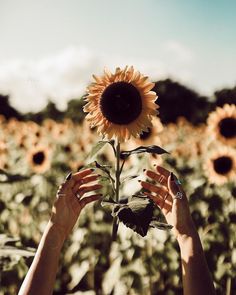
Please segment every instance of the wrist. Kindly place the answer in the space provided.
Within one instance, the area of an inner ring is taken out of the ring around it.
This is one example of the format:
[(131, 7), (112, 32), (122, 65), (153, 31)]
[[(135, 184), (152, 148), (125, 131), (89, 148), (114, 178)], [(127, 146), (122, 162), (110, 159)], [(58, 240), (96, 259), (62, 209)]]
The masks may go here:
[(56, 249), (60, 250), (62, 247), (66, 238), (65, 232), (63, 228), (59, 225), (55, 223), (54, 223), (50, 220), (49, 219), (46, 230), (46, 242), (49, 248), (54, 250)]
[(177, 236), (177, 240), (180, 246), (188, 241), (190, 241), (197, 238), (198, 237), (198, 233), (193, 222), (190, 222), (190, 223), (187, 228), (186, 228), (183, 230), (178, 232)]
[(182, 258), (187, 261), (190, 257), (202, 254), (203, 249), (202, 248), (201, 241), (197, 231), (195, 227), (188, 232), (189, 233), (182, 234), (177, 237), (177, 239), (179, 246)]

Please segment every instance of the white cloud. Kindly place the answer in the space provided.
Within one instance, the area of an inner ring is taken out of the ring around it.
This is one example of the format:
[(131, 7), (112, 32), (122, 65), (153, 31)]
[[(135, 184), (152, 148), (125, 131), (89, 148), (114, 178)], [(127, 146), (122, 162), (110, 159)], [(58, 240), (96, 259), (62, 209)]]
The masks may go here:
[(119, 56), (98, 55), (86, 48), (80, 47), (70, 47), (58, 54), (36, 60), (27, 61), (23, 60), (17, 60), (0, 64), (0, 93), (9, 94), (12, 105), (21, 111), (37, 111), (43, 108), (46, 104), (49, 98), (56, 103), (59, 108), (64, 109), (68, 100), (74, 98), (79, 97), (85, 93), (86, 87), (90, 81), (93, 73), (101, 74), (104, 66), (110, 68), (112, 72), (116, 66), (134, 65), (134, 67), (150, 77), (154, 81), (168, 77), (174, 77), (183, 83), (187, 82), (191, 82), (191, 66), (187, 64), (180, 67), (179, 62), (180, 57), (190, 60), (191, 54), (177, 43), (169, 42), (166, 47), (171, 51), (177, 54), (170, 63), (167, 55), (162, 61), (160, 58), (154, 59), (138, 60), (134, 58)]
[(0, 93), (9, 94), (13, 105), (21, 111), (36, 111), (44, 107), (49, 98), (54, 101), (60, 108), (64, 108), (67, 100), (81, 95), (85, 92), (86, 86), (90, 78), (92, 72), (96, 71), (101, 68), (100, 59), (87, 49), (71, 47), (57, 55), (41, 59), (37, 61), (14, 61), (0, 65)]

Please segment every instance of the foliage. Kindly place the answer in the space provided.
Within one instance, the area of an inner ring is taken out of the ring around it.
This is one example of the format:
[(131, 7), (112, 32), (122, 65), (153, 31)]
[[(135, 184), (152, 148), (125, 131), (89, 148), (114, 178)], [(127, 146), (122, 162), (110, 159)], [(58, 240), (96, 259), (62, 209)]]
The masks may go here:
[[(32, 249), (37, 247), (50, 214), (50, 210), (58, 186), (70, 170), (76, 171), (79, 167), (88, 165), (91, 161), (88, 155), (92, 145), (99, 140), (92, 130), (91, 131), (83, 120), (79, 125), (69, 120), (59, 122), (45, 120), (39, 125), (32, 122), (22, 122), (15, 120), (2, 120), (0, 124), (0, 213), (0, 246), (11, 251), (1, 259), (0, 294), (16, 294), (32, 260)], [(64, 246), (56, 281), (54, 294), (75, 294), (79, 291), (92, 294), (182, 294), (181, 281), (180, 256), (177, 244), (170, 231), (161, 231), (154, 228), (148, 231), (147, 236), (141, 237), (120, 222), (117, 241), (113, 242), (111, 236), (112, 215), (98, 202), (85, 208), (70, 238)], [(141, 190), (136, 178), (144, 178), (143, 169), (154, 169), (152, 164), (161, 164), (173, 171), (179, 176), (187, 193), (193, 218), (202, 240), (208, 264), (217, 289), (217, 294), (224, 294), (231, 286), (231, 290), (236, 289), (236, 255), (235, 248), (236, 214), (235, 210), (236, 194), (235, 183), (228, 183), (224, 185), (210, 184), (208, 180), (208, 172), (203, 167), (209, 151), (221, 145), (217, 142), (212, 142), (205, 126), (194, 126), (185, 120), (179, 119), (173, 124), (164, 125), (163, 131), (151, 138), (153, 144), (159, 144), (171, 154), (161, 156), (148, 153), (131, 155), (125, 164), (128, 172), (122, 180), (121, 204), (114, 213), (125, 219), (124, 211), (134, 209), (128, 198)], [(50, 162), (41, 173), (36, 173), (29, 157), (35, 145), (42, 146), (50, 155), (46, 160)], [(95, 149), (92, 161), (95, 167), (97, 163), (105, 169), (110, 163), (112, 148), (110, 144), (102, 145), (99, 152)], [(109, 196), (106, 173), (98, 167), (98, 171), (104, 176), (100, 179), (104, 184), (103, 194)], [(136, 145), (129, 141), (128, 146), (121, 147), (122, 151), (133, 150)], [(160, 227), (166, 221), (161, 217), (151, 223)], [(145, 139), (141, 145), (146, 146)]]

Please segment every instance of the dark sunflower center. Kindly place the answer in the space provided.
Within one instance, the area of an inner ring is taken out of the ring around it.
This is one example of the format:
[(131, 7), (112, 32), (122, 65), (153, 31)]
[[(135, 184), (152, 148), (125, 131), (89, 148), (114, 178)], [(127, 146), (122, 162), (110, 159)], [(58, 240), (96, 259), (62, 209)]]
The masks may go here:
[(135, 120), (140, 114), (142, 110), (142, 99), (139, 92), (136, 87), (129, 83), (125, 82), (118, 82), (110, 85), (106, 88), (102, 94), (100, 102), (101, 111), (106, 119), (115, 124), (119, 124), (120, 125), (124, 124), (128, 124)]
[(225, 118), (220, 121), (219, 126), (220, 134), (226, 138), (232, 138), (236, 136), (236, 119), (234, 118)]
[(41, 151), (36, 153), (33, 155), (33, 161), (35, 165), (40, 165), (44, 162), (45, 158), (45, 156), (44, 152)]
[(233, 166), (233, 163), (231, 158), (227, 156), (223, 156), (218, 158), (213, 161), (214, 169), (218, 174), (224, 175), (230, 172)]
[(152, 133), (152, 129), (150, 128), (148, 128), (148, 131), (144, 131), (140, 134), (140, 138), (141, 140), (145, 140), (151, 137)]
[(72, 150), (71, 151), (71, 146), (70, 145), (66, 145), (64, 146), (64, 150), (66, 153), (70, 153)]

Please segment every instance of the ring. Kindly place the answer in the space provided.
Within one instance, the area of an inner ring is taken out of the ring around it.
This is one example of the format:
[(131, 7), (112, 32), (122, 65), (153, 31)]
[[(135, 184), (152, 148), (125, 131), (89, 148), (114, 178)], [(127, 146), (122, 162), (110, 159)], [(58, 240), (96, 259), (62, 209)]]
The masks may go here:
[(159, 183), (162, 183), (163, 179), (164, 181), (164, 176), (162, 174), (159, 179)]
[(182, 199), (183, 195), (183, 193), (181, 192), (177, 192), (174, 198), (175, 199)]
[(175, 183), (178, 185), (181, 185), (181, 181), (179, 179), (175, 179)]
[(163, 199), (164, 199), (164, 201), (168, 198), (169, 194), (170, 193), (166, 193), (166, 194)]
[(60, 198), (58, 197), (63, 197), (67, 195), (64, 193), (57, 193), (57, 197)]

